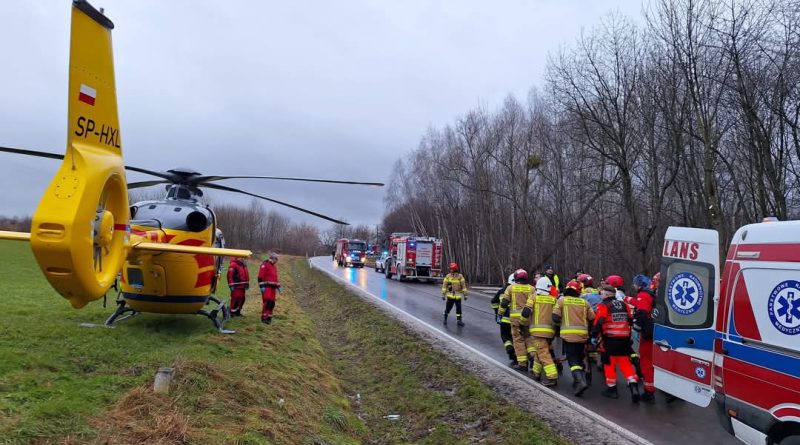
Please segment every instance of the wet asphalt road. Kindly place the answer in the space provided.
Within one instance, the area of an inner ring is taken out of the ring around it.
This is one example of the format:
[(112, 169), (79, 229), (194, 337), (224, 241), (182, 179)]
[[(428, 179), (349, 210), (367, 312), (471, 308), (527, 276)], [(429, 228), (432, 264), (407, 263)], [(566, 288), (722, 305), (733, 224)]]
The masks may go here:
[[(509, 363), (499, 336), (499, 326), (495, 323), (489, 296), (473, 292), (463, 306), (465, 327), (456, 327), (454, 310), (446, 327), (442, 323), (444, 304), (440, 296), (439, 285), (413, 282), (400, 282), (385, 279), (384, 275), (371, 269), (338, 268), (328, 257), (317, 257), (312, 259), (313, 264), (322, 269), (332, 271), (352, 285), (360, 288), (467, 344), (502, 363)], [(656, 444), (733, 444), (739, 442), (720, 427), (712, 404), (709, 408), (700, 408), (680, 400), (666, 405), (662, 394), (658, 393), (656, 405), (639, 404), (635, 405), (630, 402), (630, 395), (620, 383), (620, 398), (616, 400), (606, 399), (599, 394), (602, 389), (601, 373), (596, 372), (593, 384), (580, 399), (571, 394), (571, 378), (568, 371), (561, 376), (556, 391), (580, 404)]]

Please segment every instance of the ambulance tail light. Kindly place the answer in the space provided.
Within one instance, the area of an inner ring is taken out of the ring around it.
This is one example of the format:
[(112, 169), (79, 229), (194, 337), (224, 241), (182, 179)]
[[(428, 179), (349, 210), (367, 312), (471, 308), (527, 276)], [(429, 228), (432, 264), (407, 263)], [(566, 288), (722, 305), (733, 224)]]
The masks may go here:
[(727, 351), (723, 346), (723, 340), (717, 337), (714, 341), (714, 351), (715, 355), (714, 366), (712, 370), (712, 384), (716, 392), (724, 393), (723, 366), (722, 368), (724, 357), (727, 353)]

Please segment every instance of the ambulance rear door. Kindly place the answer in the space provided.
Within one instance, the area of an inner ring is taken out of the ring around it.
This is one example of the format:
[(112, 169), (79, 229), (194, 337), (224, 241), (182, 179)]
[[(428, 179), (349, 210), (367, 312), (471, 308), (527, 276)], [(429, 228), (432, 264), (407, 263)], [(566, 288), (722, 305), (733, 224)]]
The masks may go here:
[(712, 369), (714, 362), (715, 317), (719, 291), (719, 237), (717, 232), (712, 230), (677, 227), (669, 227), (666, 233), (661, 262), (661, 282), (653, 314), (655, 323), (653, 360), (655, 371), (655, 386), (660, 389), (699, 406), (708, 406), (714, 395), (712, 387)]

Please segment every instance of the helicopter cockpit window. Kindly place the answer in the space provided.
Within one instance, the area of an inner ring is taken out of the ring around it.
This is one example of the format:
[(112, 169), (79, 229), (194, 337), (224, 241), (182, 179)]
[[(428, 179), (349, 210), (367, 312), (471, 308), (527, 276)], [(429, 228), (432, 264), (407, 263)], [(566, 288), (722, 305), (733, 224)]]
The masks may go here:
[(150, 203), (152, 204), (139, 206), (132, 224), (160, 228), (198, 232), (205, 230), (212, 223), (212, 217), (209, 211), (205, 207), (193, 205), (179, 206), (175, 206), (174, 203)]

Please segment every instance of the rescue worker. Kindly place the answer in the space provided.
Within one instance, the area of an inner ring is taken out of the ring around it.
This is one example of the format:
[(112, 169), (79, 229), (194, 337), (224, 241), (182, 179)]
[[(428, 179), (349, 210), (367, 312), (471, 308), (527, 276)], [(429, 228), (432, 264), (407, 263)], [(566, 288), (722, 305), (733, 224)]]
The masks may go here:
[(514, 274), (513, 279), (514, 283), (507, 286), (505, 292), (501, 295), (499, 304), (500, 310), (508, 310), (511, 323), (511, 332), (517, 363), (511, 366), (516, 370), (528, 373), (529, 355), (533, 355), (535, 351), (533, 340), (529, 332), (532, 310), (529, 304), (534, 292), (533, 288), (528, 282), (528, 273), (522, 269), (518, 269)]
[(653, 351), (653, 326), (652, 312), (655, 302), (655, 297), (650, 289), (651, 281), (646, 275), (637, 275), (634, 279), (633, 283), (636, 293), (631, 304), (635, 307), (635, 322), (634, 329), (638, 330), (640, 335), (639, 346), (639, 351), (640, 367), (644, 383), (644, 392), (640, 400), (652, 404), (655, 400), (654, 371), (652, 359)]
[(514, 284), (514, 274), (512, 273), (508, 278), (506, 284), (501, 288), (497, 292), (491, 301), (491, 306), (495, 314), (495, 320), (500, 326), (500, 336), (512, 366), (517, 362), (515, 350), (513, 344), (513, 340), (510, 315), (508, 307), (504, 309), (500, 309), (500, 299), (509, 285)]
[(453, 262), (449, 264), (450, 273), (444, 278), (441, 291), (443, 300), (446, 300), (446, 305), (443, 317), (443, 322), (446, 326), (449, 313), (454, 305), (456, 306), (457, 326), (464, 326), (462, 319), (462, 310), (461, 299), (467, 300), (467, 288), (464, 276), (459, 271), (457, 263)]
[(580, 284), (576, 281), (571, 281), (565, 286), (564, 295), (557, 300), (552, 313), (552, 319), (555, 324), (560, 325), (560, 336), (563, 342), (568, 364), (573, 377), (573, 383), (574, 395), (579, 396), (588, 388), (584, 366), (586, 344), (588, 337), (590, 323), (595, 317), (594, 312), (586, 300), (580, 298)]
[(545, 267), (545, 273), (544, 277), (548, 278), (551, 285), (555, 287), (560, 295), (562, 288), (562, 284), (559, 276), (555, 273), (552, 265), (546, 263)]
[[(593, 375), (593, 368), (596, 367), (599, 372), (603, 372), (603, 367), (597, 345), (587, 342), (586, 346), (587, 366), (585, 369), (587, 382), (591, 384)], [(595, 290), (595, 293), (587, 294), (581, 294), (581, 298), (585, 300), (592, 309), (592, 310), (596, 312), (597, 308), (602, 301), (602, 297), (599, 292), (599, 290)]]
[(241, 311), (245, 302), (245, 298), (246, 290), (249, 289), (249, 272), (247, 266), (242, 258), (232, 258), (227, 273), (227, 282), (231, 293), (230, 298), (231, 317), (242, 315)]
[(594, 287), (593, 281), (593, 277), (588, 274), (581, 274), (577, 280), (582, 286), (581, 294), (588, 294), (597, 293), (597, 291)]
[[(624, 302), (632, 307), (633, 298), (626, 296), (624, 289), (624, 279), (618, 275), (611, 275), (606, 278), (607, 283), (616, 288), (615, 298), (620, 301)], [(630, 356), (631, 362), (634, 366), (637, 375), (640, 381), (643, 380), (643, 375), (640, 362), (638, 338), (638, 332), (634, 331), (631, 340), (631, 354)]]
[(273, 312), (276, 304), (276, 294), (281, 288), (279, 282), (277, 266), (278, 256), (275, 252), (271, 252), (268, 258), (261, 264), (258, 275), (258, 280), (262, 298), (262, 312), (261, 317), (262, 323), (271, 324)]
[[(550, 350), (550, 344), (555, 335), (555, 329), (552, 318), (553, 310), (557, 299), (551, 295), (552, 284), (549, 278), (545, 276), (539, 279), (536, 284), (536, 292), (529, 303), (533, 308), (533, 319), (531, 323), (530, 332), (535, 350), (532, 372), (535, 380), (541, 380), (545, 386), (555, 386), (558, 378), (558, 371)], [(543, 372), (545, 377), (541, 378)]]
[(633, 403), (638, 403), (640, 397), (637, 376), (630, 361), (631, 347), (631, 327), (633, 316), (630, 306), (615, 298), (615, 289), (608, 284), (600, 290), (604, 299), (598, 307), (592, 334), (593, 343), (598, 341), (606, 379), (606, 388), (602, 393), (603, 397), (618, 398), (616, 369), (618, 366), (625, 378), (630, 391)]

